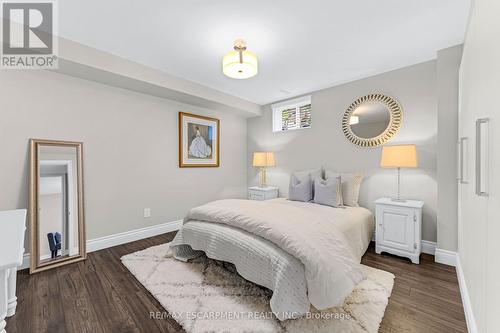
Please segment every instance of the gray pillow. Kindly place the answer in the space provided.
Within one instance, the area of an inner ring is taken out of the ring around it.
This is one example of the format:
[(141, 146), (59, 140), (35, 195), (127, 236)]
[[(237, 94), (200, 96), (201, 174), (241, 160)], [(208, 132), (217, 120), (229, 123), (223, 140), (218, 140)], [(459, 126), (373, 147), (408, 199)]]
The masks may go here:
[(326, 205), (334, 207), (338, 207), (342, 206), (341, 176), (335, 177), (330, 177), (326, 179), (322, 178), (316, 178), (314, 181), (315, 192), (314, 197), (314, 202), (319, 204)]
[(305, 177), (308, 175), (310, 176), (312, 187), (312, 199), (314, 196), (314, 181), (317, 177), (322, 178), (326, 177), (324, 175), (325, 171), (323, 167), (320, 167), (322, 168), (303, 171), (297, 171), (292, 174), (294, 174), (299, 178)]
[(289, 187), (289, 200), (308, 202), (312, 200), (313, 196), (312, 191), (312, 184), (311, 177), (309, 172), (301, 172), (297, 173), (294, 173), (291, 175)]
[(321, 167), (321, 168), (314, 170), (309, 171), (310, 177), (311, 177), (312, 187), (312, 195), (314, 198), (315, 188), (315, 179), (319, 178), (321, 179), (325, 178), (325, 171), (323, 167)]

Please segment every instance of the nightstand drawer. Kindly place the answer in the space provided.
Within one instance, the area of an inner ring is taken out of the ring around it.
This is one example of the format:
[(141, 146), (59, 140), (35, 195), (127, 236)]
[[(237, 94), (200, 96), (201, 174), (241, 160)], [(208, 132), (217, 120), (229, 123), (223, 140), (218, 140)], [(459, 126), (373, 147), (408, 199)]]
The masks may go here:
[(260, 187), (254, 186), (256, 187), (250, 187), (248, 190), (248, 199), (261, 201), (266, 200), (273, 199), (278, 197), (278, 188), (276, 187)]
[(264, 193), (249, 192), (249, 199), (252, 200), (266, 200), (266, 197)]

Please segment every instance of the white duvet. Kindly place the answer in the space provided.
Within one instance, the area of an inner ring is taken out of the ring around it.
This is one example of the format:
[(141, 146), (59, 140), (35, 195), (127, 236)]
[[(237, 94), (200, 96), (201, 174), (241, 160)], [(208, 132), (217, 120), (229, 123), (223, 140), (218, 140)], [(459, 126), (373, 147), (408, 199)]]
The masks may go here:
[[(313, 306), (320, 310), (342, 305), (345, 297), (351, 293), (355, 286), (365, 278), (359, 262), (358, 252), (349, 245), (342, 231), (337, 228), (327, 215), (315, 213), (298, 205), (283, 204), (283, 201), (257, 201), (232, 199), (216, 201), (191, 209), (184, 222), (192, 220), (225, 224), (242, 229), (250, 233), (261, 237), (273, 243), (302, 262), (304, 266), (309, 300)], [(339, 214), (344, 214), (345, 210), (341, 209), (333, 209), (329, 208), (329, 212), (335, 211)]]

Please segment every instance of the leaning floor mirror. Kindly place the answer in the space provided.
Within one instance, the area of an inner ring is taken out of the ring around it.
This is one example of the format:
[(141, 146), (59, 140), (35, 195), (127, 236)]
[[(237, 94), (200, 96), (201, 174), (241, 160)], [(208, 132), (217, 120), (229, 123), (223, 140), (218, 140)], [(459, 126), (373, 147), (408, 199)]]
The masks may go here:
[(86, 259), (83, 193), (83, 156), (82, 143), (61, 141), (30, 139), (30, 224), (31, 228), (30, 273), (34, 273)]

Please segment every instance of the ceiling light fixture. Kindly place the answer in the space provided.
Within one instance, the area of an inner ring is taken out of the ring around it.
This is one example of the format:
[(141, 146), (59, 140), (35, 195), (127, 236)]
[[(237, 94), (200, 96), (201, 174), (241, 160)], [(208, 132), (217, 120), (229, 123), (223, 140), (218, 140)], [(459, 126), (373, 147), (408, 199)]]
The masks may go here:
[(251, 52), (247, 51), (246, 42), (242, 39), (237, 39), (234, 43), (234, 50), (226, 54), (223, 59), (223, 73), (227, 76), (231, 78), (238, 79), (245, 79), (250, 78), (254, 76), (258, 73), (258, 61), (256, 56)]

